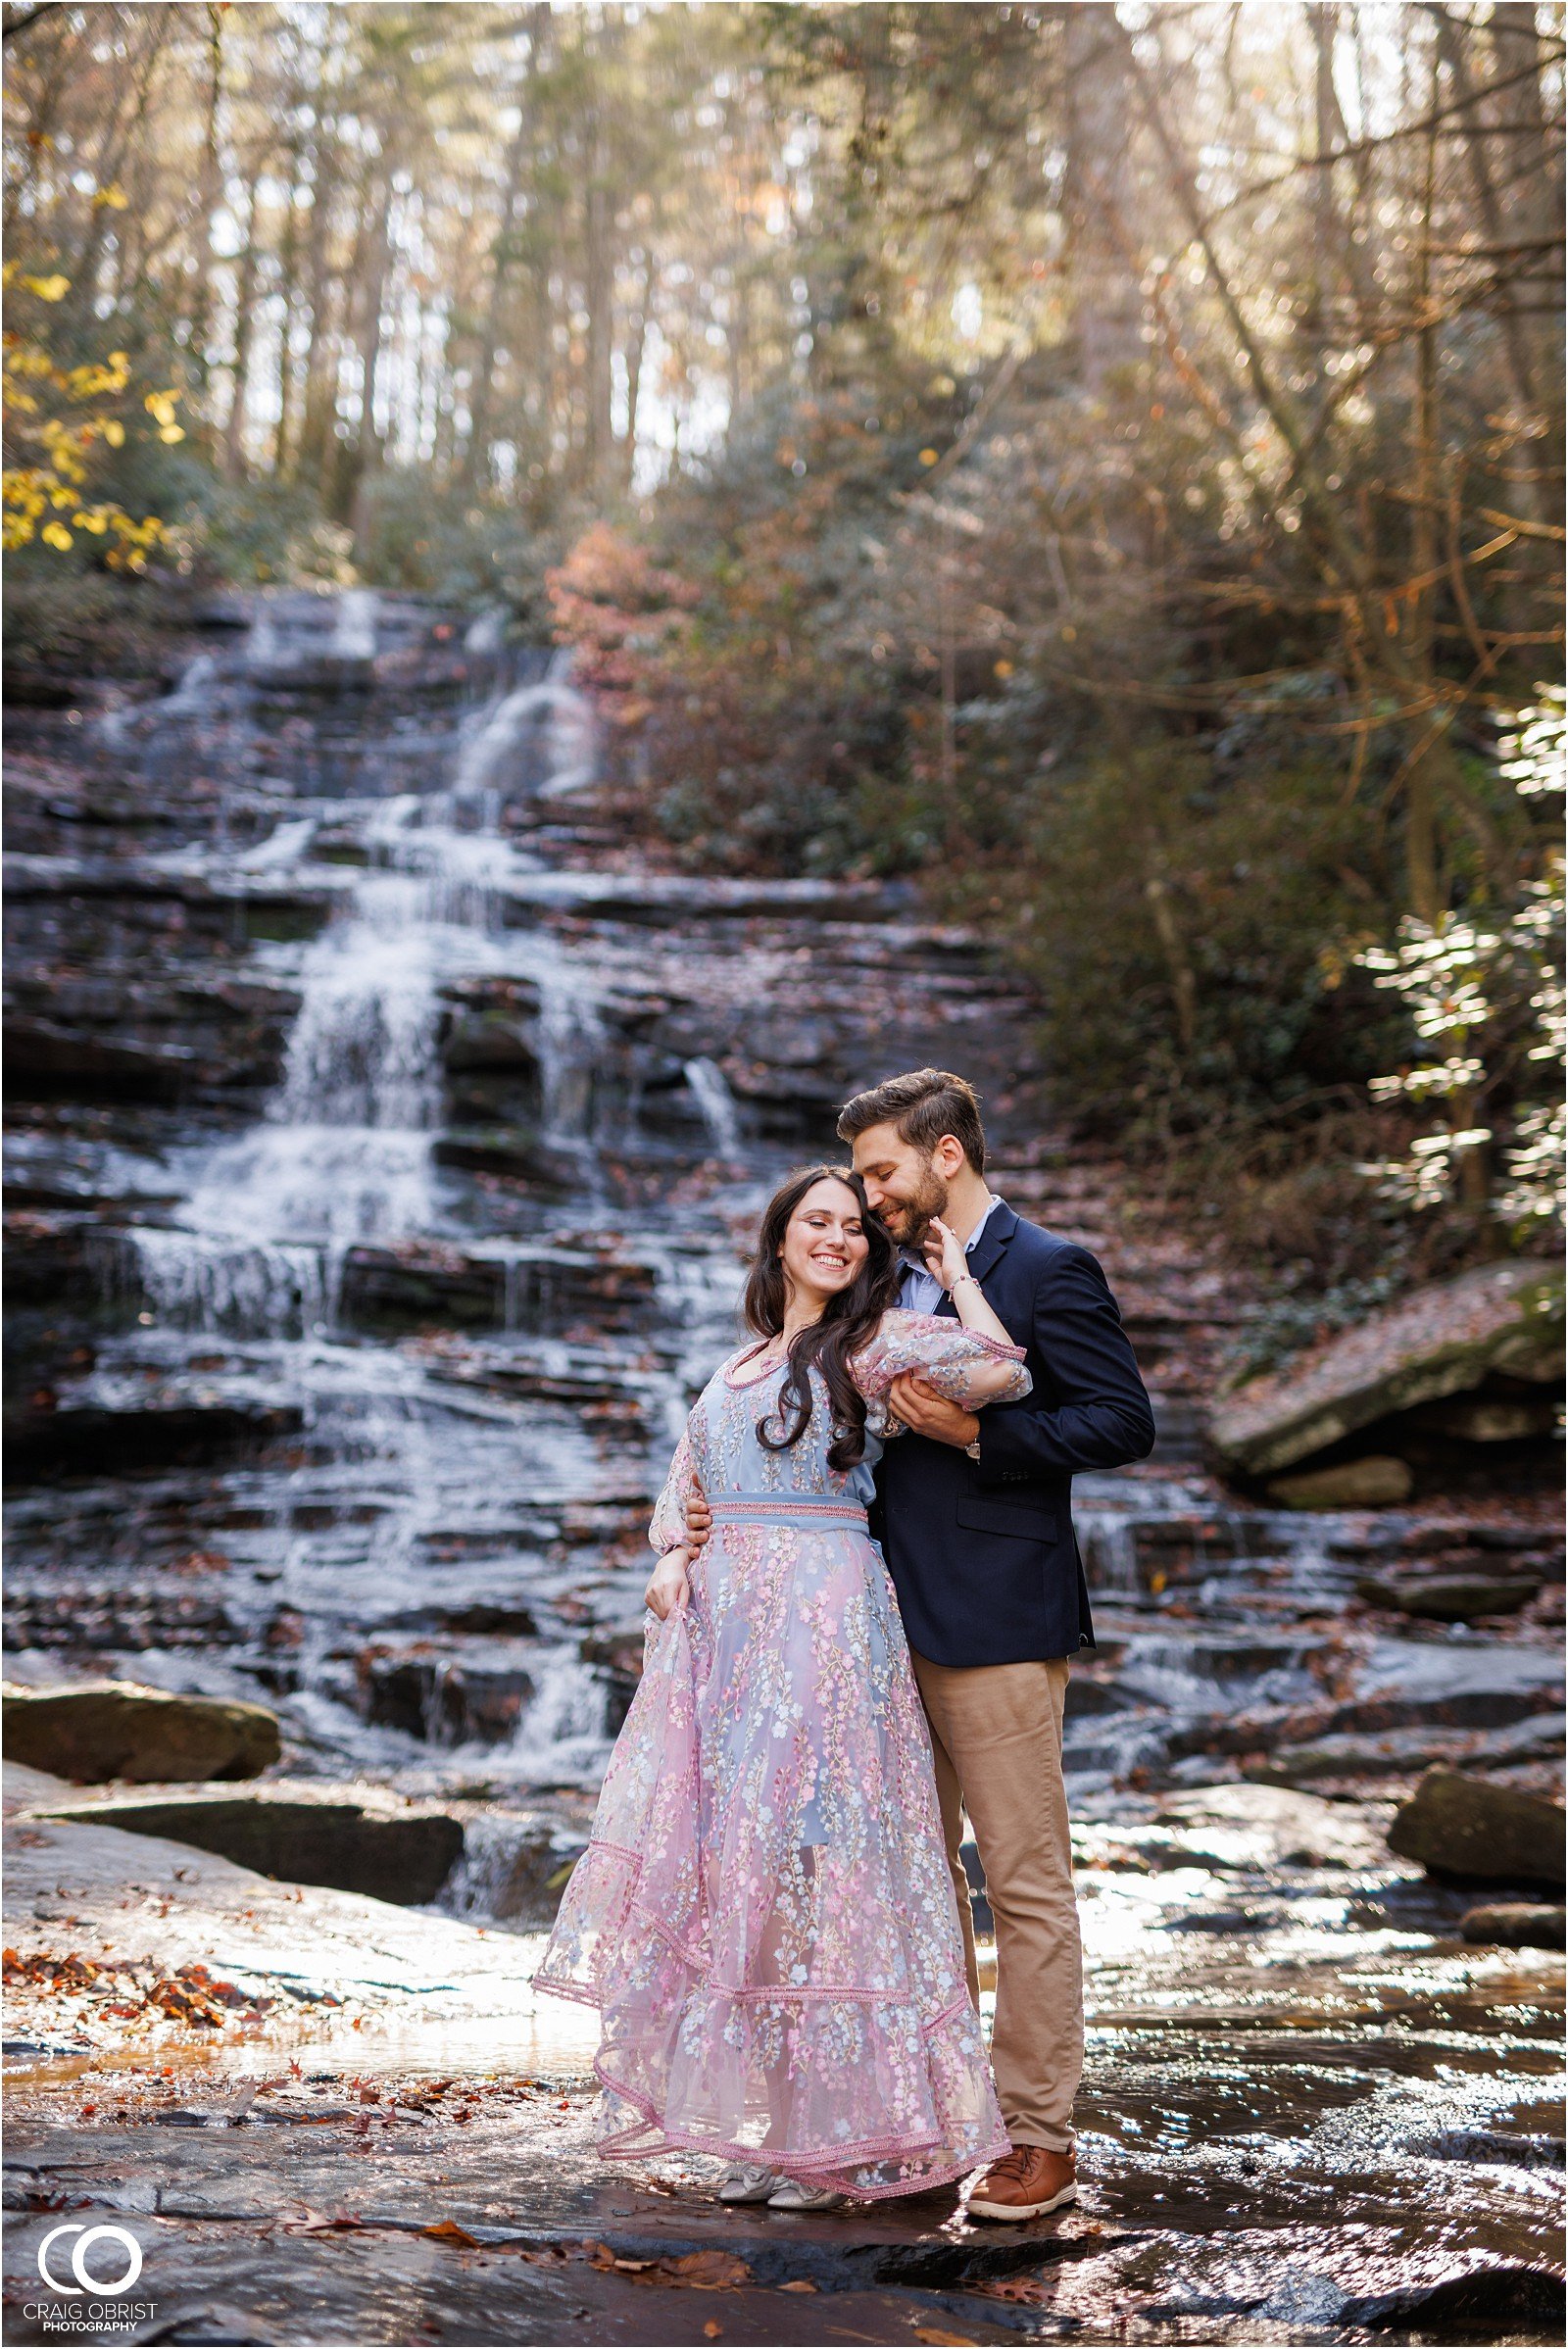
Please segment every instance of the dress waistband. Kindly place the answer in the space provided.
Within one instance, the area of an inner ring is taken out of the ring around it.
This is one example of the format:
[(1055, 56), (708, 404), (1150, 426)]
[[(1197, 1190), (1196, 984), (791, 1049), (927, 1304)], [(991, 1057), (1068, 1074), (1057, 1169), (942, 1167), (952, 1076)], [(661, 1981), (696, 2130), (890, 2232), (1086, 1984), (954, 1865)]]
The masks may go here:
[(868, 1521), (864, 1505), (825, 1496), (729, 1493), (712, 1496), (710, 1504), (714, 1522), (760, 1523), (790, 1523), (807, 1522), (816, 1525), (839, 1524), (863, 1531)]

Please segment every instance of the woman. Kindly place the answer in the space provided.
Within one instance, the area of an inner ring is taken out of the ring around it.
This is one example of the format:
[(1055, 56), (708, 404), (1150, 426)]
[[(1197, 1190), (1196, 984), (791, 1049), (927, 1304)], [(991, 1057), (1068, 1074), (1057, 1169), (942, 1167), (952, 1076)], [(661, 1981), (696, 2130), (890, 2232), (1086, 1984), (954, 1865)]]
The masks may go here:
[[(719, 2197), (794, 2210), (921, 2191), (1007, 2152), (977, 2016), (969, 2000), (927, 1736), (890, 1580), (865, 1529), (871, 1459), (902, 1430), (886, 1409), (892, 1380), (911, 1369), (968, 1408), (1028, 1393), (1030, 1379), (946, 1226), (934, 1221), (924, 1250), (959, 1320), (896, 1310), (895, 1254), (854, 1173), (819, 1166), (792, 1175), (765, 1210), (744, 1307), (756, 1341), (721, 1365), (694, 1406), (655, 1514), (645, 1672), (611, 1760), (587, 1850), (572, 1874), (536, 1986), (600, 2007), (601, 2153), (621, 2160), (691, 2149), (731, 2161)], [(712, 1538), (696, 1556), (685, 1542), (684, 1499), (695, 1474), (713, 1508)]]

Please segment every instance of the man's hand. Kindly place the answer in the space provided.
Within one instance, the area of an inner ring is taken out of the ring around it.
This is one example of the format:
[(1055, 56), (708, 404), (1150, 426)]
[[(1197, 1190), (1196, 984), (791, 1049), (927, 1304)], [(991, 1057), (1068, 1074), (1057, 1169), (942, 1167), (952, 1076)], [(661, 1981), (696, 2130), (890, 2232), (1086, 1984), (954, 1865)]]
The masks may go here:
[(896, 1415), (911, 1432), (962, 1448), (977, 1439), (980, 1426), (978, 1416), (941, 1395), (917, 1374), (906, 1373), (895, 1379), (890, 1390), (889, 1404)]
[(684, 1511), (689, 1547), (694, 1554), (705, 1545), (710, 1535), (712, 1523), (711, 1511), (699, 1481), (694, 1474), (687, 1493)]

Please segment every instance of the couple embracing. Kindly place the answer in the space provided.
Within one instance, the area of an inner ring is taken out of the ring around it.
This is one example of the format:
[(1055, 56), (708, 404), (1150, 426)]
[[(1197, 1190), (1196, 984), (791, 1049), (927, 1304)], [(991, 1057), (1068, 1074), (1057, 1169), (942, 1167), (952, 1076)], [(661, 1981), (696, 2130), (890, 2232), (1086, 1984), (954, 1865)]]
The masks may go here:
[[(765, 1211), (744, 1302), (753, 1341), (719, 1367), (694, 1406), (655, 1513), (645, 1672), (611, 1760), (587, 1850), (572, 1874), (536, 1986), (600, 2008), (600, 2151), (616, 2160), (694, 2150), (727, 2162), (719, 2199), (799, 2211), (920, 2192), (983, 2170), (966, 2202), (971, 2216), (1023, 2222), (1076, 2196), (1071, 2112), (1083, 2052), (1082, 1973), (1060, 1754), (1070, 1658), (1094, 1638), (1069, 1507), (1072, 1473), (1146, 1457), (1155, 1435), (1148, 1399), (1110, 1292), (1093, 1255), (1021, 1219), (988, 1189), (977, 1096), (958, 1076), (925, 1068), (856, 1096), (838, 1120), (854, 1167), (806, 1169), (786, 1181)], [(997, 1927), (997, 2002), (989, 2061), (981, 2027), (969, 1889), (959, 1851), (968, 1813)]]

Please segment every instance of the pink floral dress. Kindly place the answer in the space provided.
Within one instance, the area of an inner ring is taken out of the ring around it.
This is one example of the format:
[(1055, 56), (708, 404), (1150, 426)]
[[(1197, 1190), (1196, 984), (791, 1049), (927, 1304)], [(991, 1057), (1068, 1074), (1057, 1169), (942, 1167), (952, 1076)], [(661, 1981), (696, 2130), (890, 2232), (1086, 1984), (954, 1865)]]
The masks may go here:
[[(928, 1737), (889, 1575), (865, 1529), (870, 1467), (830, 1469), (826, 1385), (813, 1373), (815, 1412), (799, 1444), (776, 1453), (758, 1443), (760, 1421), (776, 1433), (782, 1367), (748, 1380), (744, 1352), (716, 1371), (692, 1410), (652, 1523), (658, 1550), (682, 1540), (684, 1493), (695, 1470), (714, 1510), (713, 1534), (692, 1568), (690, 1605), (662, 1623), (648, 1615), (644, 1675), (612, 1757), (586, 1851), (573, 1872), (535, 1986), (601, 2009), (599, 2146), (606, 2158), (635, 2160), (680, 2149), (750, 2162), (867, 2200), (946, 2183), (1008, 2150), (979, 2022), (966, 1988), (959, 1924), (944, 1848)], [(1003, 1395), (1030, 1391), (1021, 1351), (973, 1335), (951, 1319), (891, 1309), (854, 1372), (868, 1401), (868, 1453), (902, 1431), (886, 1408), (892, 1379), (914, 1369), (952, 1399), (970, 1403), (974, 1367), (1001, 1359), (1015, 1365)]]

